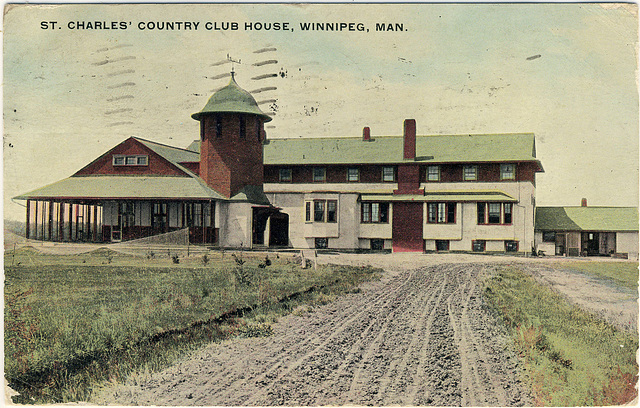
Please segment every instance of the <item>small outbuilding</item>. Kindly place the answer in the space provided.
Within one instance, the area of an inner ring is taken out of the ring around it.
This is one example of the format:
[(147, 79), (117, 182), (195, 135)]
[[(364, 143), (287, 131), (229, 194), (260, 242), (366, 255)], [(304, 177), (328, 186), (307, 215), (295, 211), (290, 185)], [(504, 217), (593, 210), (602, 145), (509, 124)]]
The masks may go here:
[(536, 251), (551, 255), (578, 256), (614, 256), (638, 260), (639, 244), (639, 220), (637, 207), (588, 207), (585, 199), (582, 206), (556, 207), (537, 207), (535, 215), (535, 235)]

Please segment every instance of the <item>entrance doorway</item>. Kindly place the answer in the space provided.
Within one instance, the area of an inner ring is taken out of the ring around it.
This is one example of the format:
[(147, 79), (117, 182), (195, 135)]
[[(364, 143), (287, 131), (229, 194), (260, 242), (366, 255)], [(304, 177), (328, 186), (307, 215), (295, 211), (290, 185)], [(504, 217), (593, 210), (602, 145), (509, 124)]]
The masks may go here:
[(392, 227), (393, 252), (424, 252), (423, 225), (423, 203), (407, 202), (397, 202), (393, 204)]
[(598, 255), (600, 251), (599, 250), (599, 245), (600, 237), (598, 232), (582, 232), (582, 256), (591, 256)]
[(272, 207), (253, 207), (252, 242), (254, 246), (267, 246), (271, 247), (278, 246), (288, 246), (289, 242), (289, 216)]

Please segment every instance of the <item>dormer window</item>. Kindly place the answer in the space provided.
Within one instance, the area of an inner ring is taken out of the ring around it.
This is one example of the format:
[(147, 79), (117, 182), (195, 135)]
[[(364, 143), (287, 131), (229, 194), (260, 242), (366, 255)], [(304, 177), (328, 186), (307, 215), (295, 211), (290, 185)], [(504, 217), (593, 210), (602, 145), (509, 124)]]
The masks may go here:
[(148, 155), (113, 155), (113, 166), (148, 166)]

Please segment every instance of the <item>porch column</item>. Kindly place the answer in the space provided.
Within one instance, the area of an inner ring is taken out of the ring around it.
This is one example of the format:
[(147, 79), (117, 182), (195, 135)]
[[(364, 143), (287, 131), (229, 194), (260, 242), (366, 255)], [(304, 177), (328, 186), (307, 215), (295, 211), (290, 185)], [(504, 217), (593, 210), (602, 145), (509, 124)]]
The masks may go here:
[(94, 221), (93, 230), (93, 241), (96, 241), (97, 239), (97, 205), (94, 204), (93, 207), (93, 223)]
[(61, 241), (60, 242), (64, 240), (64, 203), (60, 201), (58, 209), (58, 241)]
[(53, 221), (53, 202), (49, 200), (48, 205), (48, 225), (47, 227), (48, 231), (48, 235), (47, 239), (52, 241)]
[(27, 200), (26, 203), (26, 223), (25, 234), (27, 239), (29, 239), (30, 231), (30, 210), (31, 200)]
[(43, 241), (46, 239), (46, 229), (45, 231), (46, 223), (46, 202), (42, 200), (41, 205), (41, 215), (42, 213), (41, 218), (42, 234), (41, 236)]
[(73, 204), (71, 203), (69, 203), (68, 220), (68, 227), (69, 237), (69, 241), (72, 241), (72, 222), (73, 216), (72, 218), (73, 208)]

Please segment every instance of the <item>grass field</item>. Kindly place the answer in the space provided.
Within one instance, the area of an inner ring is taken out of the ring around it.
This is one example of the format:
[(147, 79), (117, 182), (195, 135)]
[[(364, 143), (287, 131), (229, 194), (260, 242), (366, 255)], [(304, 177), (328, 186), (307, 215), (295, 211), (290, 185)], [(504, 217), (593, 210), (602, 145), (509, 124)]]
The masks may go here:
[[(534, 395), (536, 405), (562, 406), (620, 405), (630, 401), (637, 396), (638, 366), (635, 359), (638, 346), (638, 335), (620, 331), (597, 317), (569, 304), (565, 299), (545, 286), (538, 285), (533, 278), (514, 267), (504, 267), (495, 275), (487, 279), (484, 294), (490, 306), (510, 329), (515, 345), (525, 363), (525, 373)], [(584, 271), (591, 274), (594, 270), (611, 272), (626, 268), (616, 264), (599, 267), (577, 263), (570, 268), (579, 268), (585, 266)]]
[(599, 278), (609, 280), (621, 286), (633, 289), (638, 289), (638, 262), (557, 262), (548, 264), (557, 269), (567, 269), (586, 273)]
[(212, 252), (206, 255), (181, 259), (175, 256), (151, 254), (141, 257), (121, 255), (108, 250), (99, 250), (89, 254), (62, 256), (43, 255), (27, 247), (5, 255), (5, 317), (5, 372), (10, 384), (24, 395), (22, 402), (58, 402), (90, 400), (92, 388), (103, 381), (121, 381), (133, 371), (159, 369), (204, 343), (234, 336), (254, 336), (270, 334), (270, 323), (302, 304), (309, 305), (328, 302), (338, 295), (353, 290), (359, 283), (381, 276), (374, 268), (331, 266), (302, 269), (299, 261), (288, 255), (269, 255), (268, 261), (264, 254)]

